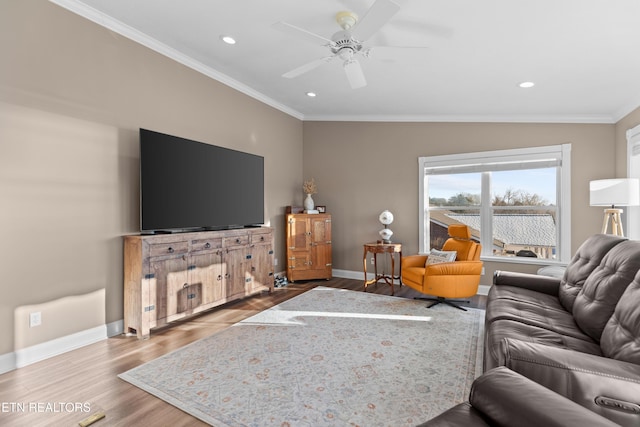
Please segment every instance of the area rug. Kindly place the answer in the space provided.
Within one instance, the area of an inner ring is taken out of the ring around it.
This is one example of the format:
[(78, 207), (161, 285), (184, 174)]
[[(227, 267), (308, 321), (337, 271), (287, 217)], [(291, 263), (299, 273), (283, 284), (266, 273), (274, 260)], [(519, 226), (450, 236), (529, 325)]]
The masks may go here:
[(121, 378), (213, 426), (275, 426), (279, 427), (318, 426), (413, 426), (434, 417), (454, 405), (467, 399), (471, 381), (481, 373), (483, 310), (471, 309), (465, 312), (442, 304), (428, 310), (424, 301), (323, 287), (317, 287), (234, 325), (227, 329), (121, 374)]

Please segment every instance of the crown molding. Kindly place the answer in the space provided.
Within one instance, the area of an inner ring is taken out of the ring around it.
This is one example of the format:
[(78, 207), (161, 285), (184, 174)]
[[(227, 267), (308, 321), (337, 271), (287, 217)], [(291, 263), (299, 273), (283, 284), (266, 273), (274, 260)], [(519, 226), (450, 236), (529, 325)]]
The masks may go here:
[(164, 44), (142, 32), (115, 19), (77, 0), (48, 0), (51, 2), (129, 39), (194, 70), (278, 110), (303, 121), (303, 114), (286, 106), (234, 79), (229, 76), (201, 63), (171, 47)]
[(473, 123), (546, 123), (569, 124), (613, 124), (617, 122), (613, 117), (606, 115), (567, 115), (565, 116), (527, 115), (416, 115), (392, 116), (372, 115), (356, 115), (346, 116), (342, 115), (338, 116), (334, 115), (305, 115), (303, 121), (330, 121), (377, 122), (430, 122)]
[(632, 101), (628, 102), (625, 106), (621, 108), (613, 115), (615, 124), (616, 123), (640, 107), (640, 95), (639, 97), (635, 97)]

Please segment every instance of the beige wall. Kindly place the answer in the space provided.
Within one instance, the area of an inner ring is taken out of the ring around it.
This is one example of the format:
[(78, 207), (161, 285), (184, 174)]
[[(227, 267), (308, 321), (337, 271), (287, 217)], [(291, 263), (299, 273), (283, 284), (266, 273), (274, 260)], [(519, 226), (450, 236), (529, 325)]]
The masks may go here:
[[(181, 65), (44, 0), (4, 1), (0, 15), (0, 50), (3, 56), (0, 72), (0, 223), (3, 229), (0, 250), (2, 296), (0, 306), (0, 355), (123, 319), (122, 264), (122, 235), (138, 232), (138, 128), (142, 127), (265, 156), (266, 220), (276, 226), (276, 256), (284, 263), (284, 238), (281, 225), (284, 221), (284, 207), (295, 201), (302, 178), (302, 122)], [(28, 328), (28, 312), (41, 310), (43, 323), (40, 327)]]
[[(406, 123), (304, 122), (304, 179), (314, 177), (318, 186), (318, 193), (314, 198), (318, 204), (325, 205), (332, 216), (334, 252), (334, 268), (358, 271), (362, 270), (362, 243), (377, 240), (380, 227), (377, 217), (384, 208), (394, 212), (395, 220), (391, 227), (394, 240), (402, 242), (404, 253), (416, 253), (418, 248), (418, 157), (447, 154), (572, 143), (572, 223), (572, 253), (587, 236), (600, 231), (602, 209), (589, 207), (588, 183), (591, 179), (613, 176), (615, 172), (615, 126), (604, 124), (485, 124), (463, 123)], [(509, 264), (486, 263), (486, 273), (481, 283), (489, 284), (495, 268), (535, 271), (538, 267)]]
[[(421, 156), (567, 143), (573, 143), (572, 250), (587, 236), (600, 230), (601, 209), (588, 207), (588, 180), (620, 174), (622, 137), (627, 128), (640, 122), (640, 111), (636, 111), (616, 125), (304, 122), (297, 120), (43, 0), (22, 0), (3, 3), (0, 15), (0, 51), (4, 57), (0, 71), (0, 223), (3, 227), (1, 253), (0, 356), (15, 350), (122, 319), (122, 235), (138, 231), (138, 163), (137, 128), (143, 127), (265, 156), (266, 220), (276, 227), (276, 257), (281, 261), (276, 270), (284, 269), (284, 205), (302, 204), (302, 179), (315, 177), (319, 187), (315, 202), (326, 205), (333, 216), (335, 269), (361, 271), (362, 243), (378, 238), (378, 213), (386, 208), (395, 212), (394, 239), (404, 242), (406, 254), (418, 250), (417, 158)], [(34, 310), (43, 312), (43, 326), (28, 328), (28, 313)], [(495, 268), (510, 268), (514, 265), (489, 265), (485, 284)]]

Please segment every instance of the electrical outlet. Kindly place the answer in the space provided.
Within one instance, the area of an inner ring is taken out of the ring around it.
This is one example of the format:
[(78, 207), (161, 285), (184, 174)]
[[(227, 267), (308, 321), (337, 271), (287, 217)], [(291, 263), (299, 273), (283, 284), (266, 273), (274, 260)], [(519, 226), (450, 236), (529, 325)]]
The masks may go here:
[(41, 312), (32, 312), (31, 314), (30, 312), (29, 323), (30, 327), (33, 327), (41, 325), (42, 321)]
[(485, 275), (485, 268), (483, 267), (482, 266), (481, 275)]
[(277, 266), (278, 264), (278, 259), (276, 258), (274, 258), (274, 266)]
[(374, 265), (375, 263), (375, 258), (373, 257), (371, 257), (370, 260), (371, 265)]

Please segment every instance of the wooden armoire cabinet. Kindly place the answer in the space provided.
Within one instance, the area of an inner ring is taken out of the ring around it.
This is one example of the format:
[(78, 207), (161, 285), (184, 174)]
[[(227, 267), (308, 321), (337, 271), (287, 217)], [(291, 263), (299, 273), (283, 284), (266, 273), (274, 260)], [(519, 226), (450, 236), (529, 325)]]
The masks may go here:
[(286, 218), (287, 236), (287, 277), (290, 282), (297, 280), (322, 279), (331, 279), (332, 273), (331, 214), (288, 214)]

